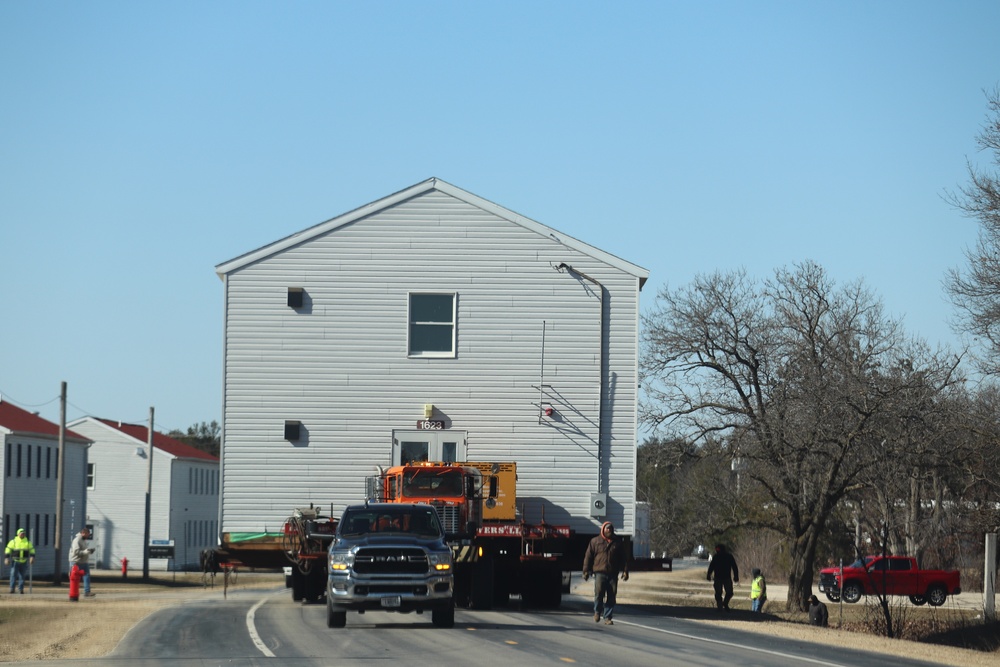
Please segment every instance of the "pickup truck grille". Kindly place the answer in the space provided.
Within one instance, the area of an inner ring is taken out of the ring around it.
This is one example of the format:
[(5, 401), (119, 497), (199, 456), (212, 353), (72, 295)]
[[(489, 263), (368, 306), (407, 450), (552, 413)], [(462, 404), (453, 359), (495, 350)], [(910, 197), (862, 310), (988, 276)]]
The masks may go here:
[(837, 590), (836, 574), (828, 573), (820, 573), (820, 582), (819, 590), (826, 592)]
[(358, 551), (354, 561), (354, 570), (359, 574), (381, 574), (386, 575), (425, 574), (428, 570), (428, 560), (424, 550), (413, 548), (366, 548)]

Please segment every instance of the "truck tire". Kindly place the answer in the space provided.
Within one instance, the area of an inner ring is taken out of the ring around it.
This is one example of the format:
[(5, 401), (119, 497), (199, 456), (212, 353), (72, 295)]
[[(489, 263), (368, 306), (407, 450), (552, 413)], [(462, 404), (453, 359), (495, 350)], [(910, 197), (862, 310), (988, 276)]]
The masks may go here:
[(453, 628), (455, 619), (455, 609), (453, 604), (449, 604), (447, 607), (432, 609), (432, 622), (435, 627), (442, 628)]
[(840, 597), (839, 593), (835, 592), (826, 592), (826, 596), (828, 600), (834, 603), (838, 603), (840, 601)]
[(935, 607), (943, 605), (947, 599), (947, 592), (943, 585), (935, 584), (928, 588), (926, 596), (927, 601), (930, 605)]
[(305, 601), (312, 603), (319, 603), (323, 601), (326, 595), (326, 591), (327, 577), (325, 568), (313, 567), (304, 578), (305, 580), (301, 593)]
[(861, 586), (858, 582), (849, 582), (844, 585), (842, 592), (844, 602), (851, 604), (857, 603), (861, 598), (863, 594), (863, 590)]
[(923, 596), (917, 595), (912, 595), (908, 597), (913, 605), (922, 606), (927, 602), (927, 598)]
[(290, 587), (292, 592), (292, 600), (299, 603), (303, 598), (303, 584), (304, 577), (297, 567), (292, 569), (291, 578), (291, 583)]
[(473, 564), (470, 579), (470, 608), (478, 610), (490, 610), (493, 606), (495, 582), (494, 564), (492, 559), (485, 558)]
[(327, 624), (328, 628), (342, 628), (346, 626), (346, 610), (336, 607), (328, 601), (327, 606)]
[(540, 569), (523, 575), (525, 584), (521, 594), (523, 604), (529, 608), (554, 609), (560, 607), (562, 594), (562, 571), (555, 569)]

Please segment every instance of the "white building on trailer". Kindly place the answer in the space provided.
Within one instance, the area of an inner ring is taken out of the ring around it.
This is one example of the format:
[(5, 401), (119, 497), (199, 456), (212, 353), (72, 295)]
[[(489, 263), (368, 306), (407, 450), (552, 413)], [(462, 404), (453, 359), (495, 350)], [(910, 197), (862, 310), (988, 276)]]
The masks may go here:
[[(142, 568), (144, 555), (145, 521), (145, 501), (149, 475), (148, 427), (88, 416), (71, 422), (70, 427), (94, 441), (89, 456), (88, 523), (93, 526), (94, 566), (100, 569), (120, 569), (123, 557), (128, 559), (130, 569)], [(149, 564), (150, 570), (181, 570), (198, 568), (200, 550), (216, 547), (218, 528), (219, 458), (158, 432), (154, 428), (150, 512), (150, 540), (173, 543), (174, 559), (151, 558)]]
[(515, 461), (518, 466), (518, 504), (530, 522), (546, 521), (594, 534), (602, 521), (611, 519), (625, 534), (635, 529), (639, 292), (649, 273), (639, 267), (440, 180), (431, 179), (216, 266), (224, 285), (224, 392), (221, 531), (230, 534), (276, 532), (294, 508), (312, 503), (335, 512), (365, 497), (364, 478), (378, 467), (423, 458), (448, 461)]
[[(23, 528), (37, 550), (32, 574), (34, 578), (54, 576), (55, 570), (56, 517), (59, 459), (59, 426), (0, 398), (0, 437), (2, 441), (3, 473), (0, 477), (0, 516), (2, 520), (2, 537), (4, 547), (14, 537), (18, 528)], [(63, 515), (60, 545), (64, 562), (60, 565), (60, 573), (64, 575), (69, 572), (68, 555), (73, 535), (83, 526), (87, 508), (86, 475), (89, 439), (76, 432), (66, 429), (63, 439), (65, 447), (63, 498)], [(9, 568), (0, 564), (0, 577), (9, 581)]]

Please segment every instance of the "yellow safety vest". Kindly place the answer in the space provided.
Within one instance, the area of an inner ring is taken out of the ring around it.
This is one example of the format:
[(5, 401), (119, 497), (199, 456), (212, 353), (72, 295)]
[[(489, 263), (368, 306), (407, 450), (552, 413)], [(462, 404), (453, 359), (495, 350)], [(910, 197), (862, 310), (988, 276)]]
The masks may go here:
[(759, 576), (753, 580), (751, 590), (750, 599), (757, 599), (762, 597), (766, 597), (766, 583), (763, 576)]
[(16, 537), (7, 544), (5, 551), (5, 557), (9, 557), (13, 560), (20, 563), (25, 563), (31, 557), (35, 556), (35, 549), (29, 539)]

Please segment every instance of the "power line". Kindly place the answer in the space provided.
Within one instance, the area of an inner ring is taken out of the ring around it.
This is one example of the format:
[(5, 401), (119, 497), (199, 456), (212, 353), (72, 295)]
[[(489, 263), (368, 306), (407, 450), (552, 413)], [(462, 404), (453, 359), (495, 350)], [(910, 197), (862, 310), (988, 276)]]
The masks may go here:
[(34, 404), (23, 402), (11, 397), (10, 394), (2, 389), (0, 389), (0, 396), (3, 400), (14, 404), (24, 409), (43, 407), (51, 404), (59, 400), (59, 394), (43, 403)]

